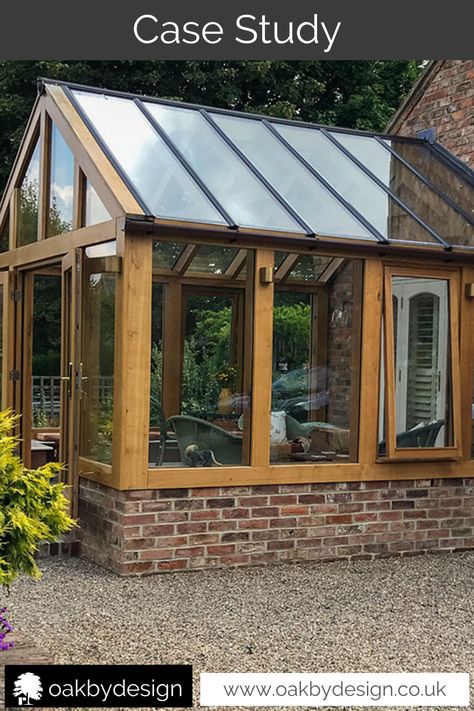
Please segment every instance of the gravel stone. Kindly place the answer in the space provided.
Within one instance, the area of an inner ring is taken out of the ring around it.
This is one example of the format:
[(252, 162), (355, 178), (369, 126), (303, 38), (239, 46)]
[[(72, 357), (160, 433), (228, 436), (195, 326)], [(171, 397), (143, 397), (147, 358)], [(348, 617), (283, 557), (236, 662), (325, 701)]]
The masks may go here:
[[(469, 672), (474, 680), (474, 552), (364, 561), (308, 564), (167, 574), (137, 578), (121, 578), (82, 559), (47, 559), (40, 562), (44, 576), (40, 582), (23, 579), (14, 584), (8, 603), (10, 621), (19, 632), (34, 638), (37, 644), (53, 654), (57, 663), (143, 664), (162, 663), (189, 663), (194, 665), (196, 707), (198, 704), (199, 672), (408, 672)], [(471, 706), (474, 710), (474, 694), (471, 688)]]

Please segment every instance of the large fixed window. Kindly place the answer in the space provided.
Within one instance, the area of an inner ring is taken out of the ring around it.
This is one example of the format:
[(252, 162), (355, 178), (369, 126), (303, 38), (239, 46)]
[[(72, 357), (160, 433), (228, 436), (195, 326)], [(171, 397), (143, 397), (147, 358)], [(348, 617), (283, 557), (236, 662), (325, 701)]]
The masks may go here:
[(115, 317), (116, 289), (116, 275), (105, 271), (102, 259), (93, 252), (94, 248), (90, 248), (93, 257), (84, 261), (82, 329), (82, 365), (81, 433), (80, 456), (100, 462), (111, 464), (112, 458), (114, 387)]
[(156, 242), (153, 247), (151, 386), (149, 452), (149, 467), (231, 466), (250, 463), (250, 385), (251, 369), (248, 361), (251, 345), (251, 314), (248, 309), (251, 298), (246, 272), (247, 251), (222, 246), (190, 245)]
[(459, 323), (458, 319), (459, 281), (455, 273), (434, 270), (428, 273), (420, 270), (389, 267), (385, 270), (384, 335), (379, 455), (391, 458), (417, 458), (456, 457), (460, 446), (459, 423)]
[(273, 463), (330, 462), (344, 462), (357, 460), (357, 432), (358, 410), (362, 265), (358, 260), (306, 255), (276, 253), (275, 268), (275, 288), (273, 318), (273, 369), (270, 447), (270, 458)]

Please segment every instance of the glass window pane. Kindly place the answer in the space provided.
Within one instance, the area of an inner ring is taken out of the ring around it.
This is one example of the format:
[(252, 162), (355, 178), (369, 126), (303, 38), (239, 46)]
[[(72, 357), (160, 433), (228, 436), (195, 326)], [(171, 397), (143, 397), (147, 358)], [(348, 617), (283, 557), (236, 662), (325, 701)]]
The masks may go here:
[(198, 111), (164, 106), (150, 103), (146, 106), (170, 137), (192, 167), (236, 223), (241, 226), (301, 232), (301, 228), (263, 185), (227, 145), (201, 115)]
[(223, 274), (237, 253), (238, 249), (228, 247), (204, 245), (200, 247), (190, 265), (188, 271), (193, 272), (204, 272), (218, 274)]
[(9, 247), (9, 213), (7, 213), (4, 224), (0, 232), (0, 252), (8, 251)]
[(112, 241), (105, 242), (85, 248), (85, 252), (87, 257), (92, 258), (100, 258), (113, 256), (117, 256), (117, 244), (116, 240), (110, 240)]
[(265, 127), (261, 121), (219, 114), (213, 114), (214, 119), (222, 129), (273, 186), (311, 227), (317, 234), (350, 236), (375, 239), (371, 233), (317, 180), (310, 173)]
[[(152, 335), (149, 458), (150, 467), (182, 467), (248, 464), (250, 435), (250, 373), (245, 365), (250, 360), (246, 351), (252, 344), (245, 342), (245, 334), (252, 331), (245, 322), (249, 311), (245, 306), (245, 282), (232, 288), (220, 284), (217, 277), (211, 287), (204, 287), (196, 278), (196, 286), (191, 285), (191, 278), (181, 289), (175, 290), (175, 284), (161, 284), (155, 274), (152, 289)], [(201, 256), (202, 271), (217, 273), (214, 265), (223, 265), (229, 261), (228, 248), (208, 247)], [(206, 268), (204, 258), (206, 253), (208, 264)]]
[(57, 275), (35, 274), (34, 281), (32, 345), (32, 426), (38, 428), (44, 428), (59, 427), (60, 406), (61, 346), (61, 277)]
[(47, 230), (47, 236), (59, 235), (71, 230), (73, 219), (74, 185), (74, 157), (56, 126), (53, 123), (51, 133), (51, 166), (50, 187), (49, 208)]
[[(392, 294), (395, 350), (394, 354), (395, 372), (395, 420), (397, 448), (433, 448), (453, 445), (450, 343), (449, 284), (447, 280), (407, 276), (392, 277)], [(386, 446), (384, 438), (379, 445), (379, 454), (386, 454)], [(382, 372), (382, 389), (384, 386), (384, 376)]]
[(324, 286), (311, 286), (311, 279), (307, 280), (308, 290), (292, 291), (288, 282), (285, 290), (275, 287), (273, 322), (273, 362), (271, 452), (272, 462), (286, 465), (301, 462), (332, 462), (355, 461), (357, 457), (355, 438), (351, 437), (353, 401), (358, 391), (358, 370), (354, 365), (360, 354), (359, 338), (361, 305), (353, 300), (359, 299), (362, 270), (359, 260), (337, 260), (337, 266)]
[(433, 236), (420, 225), (401, 207), (394, 201), (356, 165), (347, 157), (318, 130), (280, 124), (274, 126), (290, 144), (362, 215), (385, 237), (392, 240), (411, 241), (427, 243), (438, 243)]
[(86, 258), (83, 303), (82, 336), (83, 378), (81, 405), (81, 456), (101, 462), (110, 464), (112, 460), (114, 385), (114, 367), (116, 275), (108, 273), (95, 273), (90, 264), (90, 260)]
[[(441, 198), (427, 186), (401, 161), (382, 146), (374, 138), (352, 134), (334, 133), (335, 138), (366, 166), (410, 208), (448, 242), (455, 245), (474, 245), (474, 227)], [(410, 143), (399, 144), (404, 152), (409, 152)]]
[(153, 243), (153, 267), (157, 269), (172, 269), (172, 268), (176, 262), (186, 245), (169, 242), (157, 242), (159, 241)]
[(19, 190), (19, 207), (18, 214), (17, 245), (20, 246), (32, 243), (37, 241), (38, 219), (39, 191), (40, 155), (40, 147), (38, 140)]
[(301, 255), (290, 273), (288, 279), (292, 280), (317, 281), (329, 264), (333, 262), (333, 258), (332, 257), (304, 254), (306, 255)]
[(90, 182), (86, 178), (85, 185), (85, 199), (84, 222), (84, 226), (88, 226), (98, 224), (110, 220), (111, 216), (100, 199), (96, 191)]
[(224, 220), (165, 144), (132, 100), (75, 91), (74, 93), (82, 108), (143, 199), (151, 214), (161, 217), (223, 224)]

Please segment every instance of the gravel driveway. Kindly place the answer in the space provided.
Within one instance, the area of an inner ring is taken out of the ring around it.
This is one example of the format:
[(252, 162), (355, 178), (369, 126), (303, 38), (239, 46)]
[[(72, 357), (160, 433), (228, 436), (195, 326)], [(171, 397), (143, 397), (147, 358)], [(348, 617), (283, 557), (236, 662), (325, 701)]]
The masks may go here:
[(140, 578), (120, 578), (81, 559), (45, 560), (40, 564), (45, 574), (41, 582), (20, 580), (14, 587), (8, 603), (12, 624), (52, 652), (59, 663), (193, 663), (196, 681), (201, 671), (273, 671), (286, 672), (347, 671), (470, 671), (474, 678), (474, 553), (432, 555), (400, 559), (383, 559), (371, 562), (288, 565), (274, 567), (171, 574)]

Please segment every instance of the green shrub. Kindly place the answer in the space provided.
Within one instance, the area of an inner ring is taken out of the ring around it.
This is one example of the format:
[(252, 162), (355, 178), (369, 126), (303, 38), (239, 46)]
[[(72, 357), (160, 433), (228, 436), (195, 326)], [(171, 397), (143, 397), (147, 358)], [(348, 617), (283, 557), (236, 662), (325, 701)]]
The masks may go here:
[(57, 463), (49, 463), (35, 470), (27, 470), (15, 452), (18, 440), (10, 435), (18, 419), (11, 411), (0, 412), (0, 584), (8, 588), (18, 575), (25, 574), (38, 579), (41, 575), (35, 560), (35, 554), (40, 543), (44, 541), (56, 541), (76, 524), (68, 515), (68, 501), (64, 493), (65, 485), (60, 483), (52, 483), (52, 479), (61, 472), (62, 466)]

